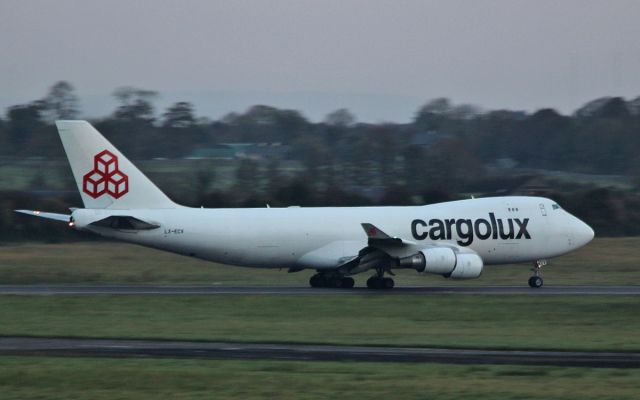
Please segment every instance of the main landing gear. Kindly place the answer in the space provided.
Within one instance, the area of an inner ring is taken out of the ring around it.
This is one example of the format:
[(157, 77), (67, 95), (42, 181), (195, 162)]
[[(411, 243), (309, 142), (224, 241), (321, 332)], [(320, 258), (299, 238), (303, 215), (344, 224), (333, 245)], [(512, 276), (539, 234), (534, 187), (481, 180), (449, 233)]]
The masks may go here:
[(543, 286), (543, 280), (541, 276), (541, 271), (543, 266), (547, 265), (547, 260), (537, 260), (534, 264), (533, 268), (531, 269), (535, 275), (529, 278), (528, 283), (531, 288), (539, 288)]
[(381, 278), (376, 276), (371, 276), (367, 281), (367, 287), (371, 289), (390, 289), (394, 287), (394, 281), (392, 278), (384, 277)]
[(367, 287), (370, 289), (392, 289), (394, 286), (394, 280), (388, 277), (384, 277), (385, 270), (380, 268), (374, 276), (370, 277), (367, 281)]
[[(353, 278), (344, 276), (336, 272), (319, 272), (310, 277), (309, 282), (310, 286), (316, 288), (353, 288), (355, 283)], [(384, 276), (385, 272), (393, 273), (383, 268), (376, 268), (376, 274), (367, 280), (367, 287), (371, 289), (392, 289), (395, 283), (392, 278)]]
[(347, 277), (337, 274), (317, 273), (310, 278), (309, 282), (311, 287), (318, 288), (353, 288), (355, 283), (354, 279), (350, 277)]

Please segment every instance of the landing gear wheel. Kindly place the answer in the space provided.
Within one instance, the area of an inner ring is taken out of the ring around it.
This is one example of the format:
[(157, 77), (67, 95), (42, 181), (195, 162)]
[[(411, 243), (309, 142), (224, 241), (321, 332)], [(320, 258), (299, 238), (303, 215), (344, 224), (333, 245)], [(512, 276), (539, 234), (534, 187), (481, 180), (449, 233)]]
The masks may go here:
[(343, 277), (341, 280), (341, 286), (344, 288), (353, 288), (355, 284), (355, 282), (353, 278), (349, 277)]
[(392, 289), (394, 286), (394, 280), (391, 278), (383, 278), (382, 281), (382, 287), (385, 289)]
[(324, 280), (320, 274), (316, 274), (310, 277), (309, 283), (311, 287), (318, 288), (323, 286)]
[(340, 275), (332, 275), (325, 273), (317, 273), (310, 277), (309, 282), (310, 286), (314, 288), (353, 288), (355, 283), (353, 278), (349, 277), (345, 277)]
[(366, 283), (368, 288), (370, 289), (374, 289), (377, 288), (377, 284), (378, 278), (374, 276), (373, 276), (369, 278)]
[(390, 289), (394, 287), (394, 280), (390, 278), (379, 277), (377, 276), (371, 276), (367, 281), (367, 287), (371, 289)]
[(332, 288), (342, 288), (343, 286), (342, 282), (343, 282), (341, 277), (337, 276), (334, 277), (333, 277), (329, 280), (329, 284), (328, 286)]
[(310, 278), (309, 282), (311, 287), (318, 288), (322, 288), (333, 287), (332, 283), (332, 278), (321, 273), (317, 273)]
[(539, 288), (543, 286), (542, 271), (543, 266), (547, 265), (547, 260), (537, 260), (534, 264), (532, 270), (535, 275), (529, 278), (528, 283), (531, 288)]
[(531, 278), (530, 276), (528, 283), (531, 288), (539, 288), (543, 286), (543, 280), (541, 277), (537, 276), (532, 276)]

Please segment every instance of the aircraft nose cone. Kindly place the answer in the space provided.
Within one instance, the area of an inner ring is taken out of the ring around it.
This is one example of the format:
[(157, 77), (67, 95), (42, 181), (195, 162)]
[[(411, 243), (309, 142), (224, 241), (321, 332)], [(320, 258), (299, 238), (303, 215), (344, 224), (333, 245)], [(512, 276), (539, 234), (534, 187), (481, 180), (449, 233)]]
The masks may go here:
[(575, 237), (576, 244), (579, 246), (583, 246), (590, 242), (594, 238), (595, 234), (592, 228), (581, 220), (577, 219), (574, 233)]

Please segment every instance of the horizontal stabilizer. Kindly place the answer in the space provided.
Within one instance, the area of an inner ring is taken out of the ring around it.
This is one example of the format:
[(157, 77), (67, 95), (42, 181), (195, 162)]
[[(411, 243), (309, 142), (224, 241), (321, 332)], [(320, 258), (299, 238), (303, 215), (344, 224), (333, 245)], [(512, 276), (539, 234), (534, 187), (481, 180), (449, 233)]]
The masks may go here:
[(48, 219), (65, 222), (69, 222), (71, 217), (70, 215), (62, 214), (57, 213), (43, 212), (36, 210), (14, 210), (15, 212), (24, 214), (38, 217)]
[(147, 222), (131, 216), (109, 216), (109, 217), (90, 223), (90, 225), (101, 227), (110, 228), (120, 230), (149, 230), (156, 229), (160, 227), (160, 225), (153, 223)]

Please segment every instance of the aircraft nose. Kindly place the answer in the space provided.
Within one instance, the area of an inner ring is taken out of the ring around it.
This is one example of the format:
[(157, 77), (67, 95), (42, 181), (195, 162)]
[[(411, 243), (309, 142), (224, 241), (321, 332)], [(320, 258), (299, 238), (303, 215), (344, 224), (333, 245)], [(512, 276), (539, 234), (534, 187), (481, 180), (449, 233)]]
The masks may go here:
[(595, 234), (592, 228), (588, 225), (582, 221), (576, 218), (574, 229), (574, 234), (576, 245), (580, 247), (585, 245), (591, 241), (594, 238)]

